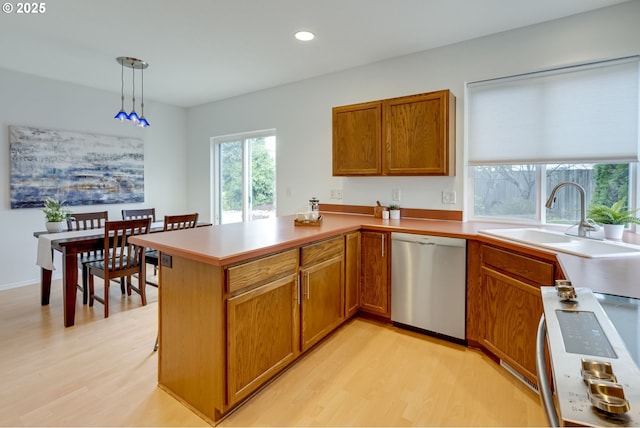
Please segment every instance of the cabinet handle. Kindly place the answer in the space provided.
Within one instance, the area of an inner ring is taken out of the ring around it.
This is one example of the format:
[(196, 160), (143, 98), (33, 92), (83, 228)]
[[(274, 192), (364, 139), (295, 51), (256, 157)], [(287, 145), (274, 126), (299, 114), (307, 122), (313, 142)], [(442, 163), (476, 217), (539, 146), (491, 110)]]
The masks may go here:
[(384, 234), (382, 234), (381, 237), (381, 253), (382, 257), (385, 257), (385, 239), (386, 235)]
[(300, 296), (301, 292), (300, 287), (300, 277), (298, 276), (296, 276), (296, 285), (295, 287), (296, 291), (296, 295), (294, 299), (295, 300), (296, 300), (298, 305), (302, 304), (301, 303), (301, 299)]
[(306, 272), (306, 299), (309, 300), (310, 298), (310, 282), (309, 277), (310, 273), (308, 272)]

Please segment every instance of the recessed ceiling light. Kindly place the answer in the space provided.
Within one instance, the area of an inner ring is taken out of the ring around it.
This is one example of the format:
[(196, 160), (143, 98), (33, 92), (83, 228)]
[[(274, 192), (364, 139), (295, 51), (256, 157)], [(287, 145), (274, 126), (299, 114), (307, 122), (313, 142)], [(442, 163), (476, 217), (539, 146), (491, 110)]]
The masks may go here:
[(309, 41), (313, 39), (314, 39), (315, 35), (311, 32), (307, 31), (299, 31), (295, 33), (295, 38), (301, 41)]

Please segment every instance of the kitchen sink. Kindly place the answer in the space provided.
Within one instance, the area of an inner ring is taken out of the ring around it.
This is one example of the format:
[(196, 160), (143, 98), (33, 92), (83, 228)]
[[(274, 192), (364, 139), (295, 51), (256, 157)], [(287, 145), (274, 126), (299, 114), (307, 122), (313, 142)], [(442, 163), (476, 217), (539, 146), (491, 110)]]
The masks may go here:
[(589, 258), (614, 257), (640, 256), (640, 246), (636, 246), (619, 242), (593, 240), (588, 238), (582, 238), (565, 234), (555, 231), (543, 229), (527, 228), (516, 228), (512, 229), (492, 229), (478, 230), (482, 234), (507, 240), (523, 243), (529, 245)]

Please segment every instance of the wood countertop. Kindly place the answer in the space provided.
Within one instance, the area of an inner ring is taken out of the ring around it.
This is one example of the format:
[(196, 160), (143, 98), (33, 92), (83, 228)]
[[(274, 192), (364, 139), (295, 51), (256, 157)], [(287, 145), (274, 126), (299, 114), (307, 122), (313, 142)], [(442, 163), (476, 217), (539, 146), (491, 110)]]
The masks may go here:
[(514, 227), (514, 225), (418, 219), (384, 220), (370, 216), (359, 215), (322, 213), (323, 220), (321, 226), (294, 226), (295, 216), (285, 216), (246, 222), (204, 227), (193, 229), (157, 233), (131, 238), (131, 242), (169, 254), (188, 258), (218, 266), (228, 265), (289, 248), (306, 244), (340, 234), (363, 229), (429, 234), (467, 238), (476, 236), (479, 229), (491, 227)]
[[(217, 266), (229, 265), (265, 255), (360, 229), (437, 235), (481, 240), (485, 242), (498, 241), (508, 247), (551, 254), (555, 252), (525, 246), (477, 234), (482, 229), (532, 227), (505, 223), (461, 222), (457, 221), (414, 219), (386, 220), (365, 215), (322, 213), (323, 221), (321, 226), (294, 226), (295, 216), (285, 216), (240, 223), (203, 227), (192, 229), (157, 233), (131, 238), (132, 243), (159, 250), (167, 254), (184, 257)], [(563, 271), (576, 287), (587, 287), (594, 291), (631, 297), (640, 298), (640, 257), (602, 258), (584, 258), (561, 253), (555, 253)], [(632, 243), (638, 243), (639, 237), (632, 234), (628, 236)]]

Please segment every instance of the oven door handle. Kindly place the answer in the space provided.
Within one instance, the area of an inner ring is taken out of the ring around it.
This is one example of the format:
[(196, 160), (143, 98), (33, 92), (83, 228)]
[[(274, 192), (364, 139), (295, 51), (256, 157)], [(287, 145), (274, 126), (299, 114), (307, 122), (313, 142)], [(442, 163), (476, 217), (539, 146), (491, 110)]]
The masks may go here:
[(540, 320), (537, 332), (536, 347), (536, 368), (540, 395), (542, 404), (544, 408), (550, 427), (560, 427), (559, 419), (555, 407), (553, 399), (553, 394), (550, 382), (547, 376), (548, 370), (545, 357), (546, 335), (546, 324), (544, 314), (540, 317)]

